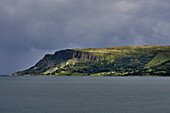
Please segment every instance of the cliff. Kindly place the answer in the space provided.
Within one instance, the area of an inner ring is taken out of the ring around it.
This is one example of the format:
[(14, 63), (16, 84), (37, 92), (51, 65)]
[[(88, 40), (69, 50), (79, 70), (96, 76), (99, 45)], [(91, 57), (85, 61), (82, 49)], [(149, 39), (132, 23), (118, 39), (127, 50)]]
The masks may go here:
[(89, 75), (96, 76), (94, 75), (103, 76), (115, 76), (120, 75), (118, 76), (139, 75), (161, 75), (166, 76), (170, 75), (170, 46), (163, 46), (155, 45), (153, 46), (126, 46), (120, 47), (102, 48), (98, 48), (76, 49), (71, 49), (63, 50), (55, 52), (55, 54), (48, 54), (42, 59), (34, 66), (29, 69), (22, 71), (17, 72), (12, 75)]

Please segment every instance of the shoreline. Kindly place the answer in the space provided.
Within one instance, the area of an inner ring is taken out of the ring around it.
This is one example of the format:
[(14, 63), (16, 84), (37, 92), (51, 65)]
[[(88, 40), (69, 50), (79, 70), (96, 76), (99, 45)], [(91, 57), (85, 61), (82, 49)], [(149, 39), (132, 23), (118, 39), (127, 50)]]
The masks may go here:
[(162, 75), (127, 75), (123, 76), (125, 75), (119, 76), (121, 75), (117, 76), (102, 76), (98, 75), (100, 76), (95, 75), (97, 76), (91, 75), (93, 76), (87, 75), (0, 75), (1, 76), (51, 76), (49, 77), (54, 76), (59, 76), (68, 77), (66, 76), (72, 77), (76, 76), (81, 77), (170, 77), (170, 75), (165, 76), (165, 75), (160, 76)]

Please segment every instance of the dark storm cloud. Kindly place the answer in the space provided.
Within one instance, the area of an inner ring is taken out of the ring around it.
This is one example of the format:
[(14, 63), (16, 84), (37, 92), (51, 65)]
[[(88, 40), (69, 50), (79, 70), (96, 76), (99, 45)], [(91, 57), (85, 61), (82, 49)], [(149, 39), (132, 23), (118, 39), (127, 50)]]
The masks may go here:
[(56, 50), (66, 48), (73, 48), (96, 47), (106, 47), (128, 45), (158, 44), (165, 45), (170, 45), (170, 31), (169, 33), (170, 25), (170, 0), (101, 0), (0, 0), (0, 63), (0, 74), (7, 73), (15, 72), (19, 69), (24, 69), (32, 65), (41, 58), (42, 58), (45, 53), (53, 52)]

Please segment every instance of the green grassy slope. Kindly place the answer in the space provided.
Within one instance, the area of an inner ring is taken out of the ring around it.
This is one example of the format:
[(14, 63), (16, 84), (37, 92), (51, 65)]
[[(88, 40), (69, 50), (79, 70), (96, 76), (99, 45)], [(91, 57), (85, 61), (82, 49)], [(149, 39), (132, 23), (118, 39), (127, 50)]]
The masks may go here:
[(152, 46), (125, 46), (121, 47), (99, 48), (95, 48), (77, 49), (73, 49), (57, 51), (55, 54), (51, 55), (47, 55), (34, 66), (27, 70), (21, 71), (13, 74), (16, 75), (81, 75), (102, 76), (115, 76), (122, 75), (120, 76), (137, 75), (162, 75), (166, 76), (170, 75), (170, 46), (164, 46), (154, 45)]

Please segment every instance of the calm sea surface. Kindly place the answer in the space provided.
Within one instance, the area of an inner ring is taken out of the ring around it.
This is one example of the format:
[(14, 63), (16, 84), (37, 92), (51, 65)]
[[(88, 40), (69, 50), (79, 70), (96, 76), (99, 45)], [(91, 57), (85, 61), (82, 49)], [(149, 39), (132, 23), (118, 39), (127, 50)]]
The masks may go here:
[(5, 77), (0, 75), (0, 113), (170, 113), (170, 77), (80, 77), (76, 76), (72, 77), (68, 76), (18, 76), (13, 77), (9, 76)]

